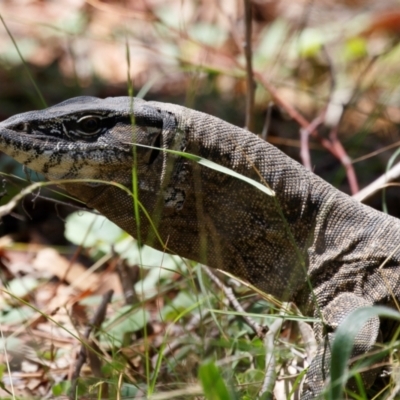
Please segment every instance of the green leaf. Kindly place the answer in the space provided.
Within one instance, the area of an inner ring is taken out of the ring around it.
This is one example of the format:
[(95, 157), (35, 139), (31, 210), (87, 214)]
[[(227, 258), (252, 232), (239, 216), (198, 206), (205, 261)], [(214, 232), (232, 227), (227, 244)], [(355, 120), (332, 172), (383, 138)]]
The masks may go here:
[(231, 397), (224, 381), (217, 366), (213, 363), (207, 363), (200, 366), (199, 371), (199, 378), (201, 382), (203, 389), (206, 400), (229, 400)]
[(348, 371), (347, 364), (351, 354), (355, 337), (369, 319), (375, 316), (389, 318), (400, 321), (400, 313), (392, 309), (381, 306), (375, 306), (373, 307), (362, 307), (350, 313), (336, 331), (332, 348), (331, 367), (331, 384), (328, 395), (330, 400), (332, 400), (344, 398), (343, 393), (343, 389), (348, 377)]
[(71, 386), (70, 381), (62, 381), (52, 386), (52, 394), (55, 396), (60, 396), (66, 394), (68, 394), (68, 392)]

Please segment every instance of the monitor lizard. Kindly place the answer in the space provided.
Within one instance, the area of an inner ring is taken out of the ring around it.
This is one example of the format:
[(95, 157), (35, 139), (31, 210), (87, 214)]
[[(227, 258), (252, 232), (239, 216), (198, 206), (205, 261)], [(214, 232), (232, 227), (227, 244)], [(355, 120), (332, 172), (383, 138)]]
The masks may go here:
[[(209, 115), (176, 105), (122, 97), (101, 99), (93, 97), (77, 97), (40, 111), (33, 111), (14, 116), (0, 123), (0, 150), (50, 180), (86, 179), (87, 181), (61, 184), (66, 191), (110, 219), (134, 237), (139, 235), (144, 243), (231, 273), (248, 281), (262, 290), (282, 300), (293, 300), (305, 314), (320, 317), (324, 323), (313, 324), (319, 349), (308, 370), (302, 394), (302, 400), (316, 398), (322, 393), (329, 369), (329, 344), (337, 327), (349, 313), (360, 307), (377, 304), (394, 307), (395, 299), (400, 297), (400, 221), (360, 203), (335, 188), (254, 134)], [(356, 339), (353, 355), (362, 354), (372, 349), (379, 335), (385, 339), (379, 319), (371, 318)], [(241, 179), (205, 166), (181, 154), (192, 154), (220, 165), (270, 188), (269, 194)], [(138, 200), (137, 212), (131, 194), (108, 181), (133, 189)], [(367, 386), (374, 380), (364, 376)]]

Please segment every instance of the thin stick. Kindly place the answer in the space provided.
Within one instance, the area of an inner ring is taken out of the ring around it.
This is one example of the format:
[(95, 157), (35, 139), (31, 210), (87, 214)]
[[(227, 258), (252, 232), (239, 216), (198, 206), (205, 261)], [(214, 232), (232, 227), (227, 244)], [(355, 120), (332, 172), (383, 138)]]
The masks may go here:
[(375, 156), (389, 150), (393, 148), (398, 148), (400, 145), (400, 141), (397, 141), (393, 143), (377, 150), (369, 153), (363, 156), (357, 157), (359, 158), (352, 159), (352, 163), (354, 164), (367, 159)]
[(331, 129), (330, 136), (331, 142), (336, 151), (337, 156), (344, 167), (345, 168), (348, 181), (350, 188), (351, 194), (353, 195), (359, 192), (359, 187), (356, 174), (351, 160), (344, 148), (337, 135), (338, 131), (338, 125), (337, 125)]
[(313, 131), (315, 131), (323, 122), (325, 114), (325, 110), (322, 114), (317, 117), (309, 124), (307, 128), (300, 128), (300, 134), (301, 146), (300, 155), (304, 166), (311, 171), (312, 170), (311, 159), (309, 149), (309, 137)]
[(252, 59), (252, 18), (251, 5), (250, 0), (244, 0), (245, 16), (245, 40), (243, 45), (246, 62), (246, 78), (247, 82), (246, 103), (246, 115), (245, 128), (251, 132), (253, 128), (254, 100), (255, 84), (253, 76)]

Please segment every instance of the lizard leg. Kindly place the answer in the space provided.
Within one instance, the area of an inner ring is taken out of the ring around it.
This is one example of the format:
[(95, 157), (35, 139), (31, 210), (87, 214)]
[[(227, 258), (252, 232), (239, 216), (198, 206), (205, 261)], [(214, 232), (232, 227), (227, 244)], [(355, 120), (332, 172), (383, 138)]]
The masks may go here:
[[(314, 329), (318, 343), (317, 353), (311, 363), (307, 372), (305, 382), (303, 388), (301, 399), (306, 400), (318, 397), (322, 392), (327, 383), (329, 376), (329, 369), (331, 361), (331, 347), (334, 336), (334, 332), (347, 316), (354, 310), (361, 307), (373, 305), (364, 299), (352, 293), (342, 293), (329, 303), (321, 310), (324, 324), (315, 324)], [(356, 336), (352, 353), (352, 357), (364, 354), (372, 349), (378, 337), (380, 323), (378, 317), (372, 317), (364, 326)], [(369, 386), (374, 382), (378, 370), (368, 372), (361, 374), (366, 387)], [(347, 385), (354, 390), (354, 383)]]

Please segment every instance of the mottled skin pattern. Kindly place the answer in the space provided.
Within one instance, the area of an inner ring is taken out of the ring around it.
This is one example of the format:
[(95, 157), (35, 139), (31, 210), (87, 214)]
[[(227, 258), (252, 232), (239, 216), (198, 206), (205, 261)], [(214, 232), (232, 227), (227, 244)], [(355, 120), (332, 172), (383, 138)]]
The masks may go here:
[[(145, 214), (141, 213), (140, 234), (143, 241), (162, 251), (166, 243), (169, 251), (223, 270), (229, 271), (282, 300), (294, 300), (304, 313), (324, 318), (325, 326), (318, 324), (314, 327), (320, 345), (319, 350), (309, 369), (302, 395), (302, 399), (315, 398), (322, 391), (329, 362), (329, 349), (323, 355), (324, 337), (331, 340), (333, 331), (351, 311), (361, 306), (376, 304), (393, 305), (392, 296), (400, 297), (400, 221), (361, 204), (342, 193), (255, 135), (211, 116), (176, 105), (151, 102), (125, 97), (101, 99), (80, 96), (44, 110), (20, 114), (0, 123), (0, 149), (28, 167), (43, 174), (49, 179), (98, 179), (116, 182), (131, 189), (135, 152), (138, 183), (138, 199), (151, 216), (163, 243), (158, 240)], [(63, 185), (68, 192), (103, 214), (133, 236), (137, 236), (138, 228), (134, 215), (132, 197), (118, 187), (97, 183), (88, 182)], [(184, 157), (146, 147), (132, 146), (132, 142), (143, 145), (183, 151), (201, 156), (269, 186), (276, 196), (269, 196), (246, 182), (200, 165)], [(376, 341), (379, 331), (379, 319), (372, 319), (358, 337), (353, 355), (367, 352)], [(315, 297), (311, 296), (309, 282), (313, 288)]]

